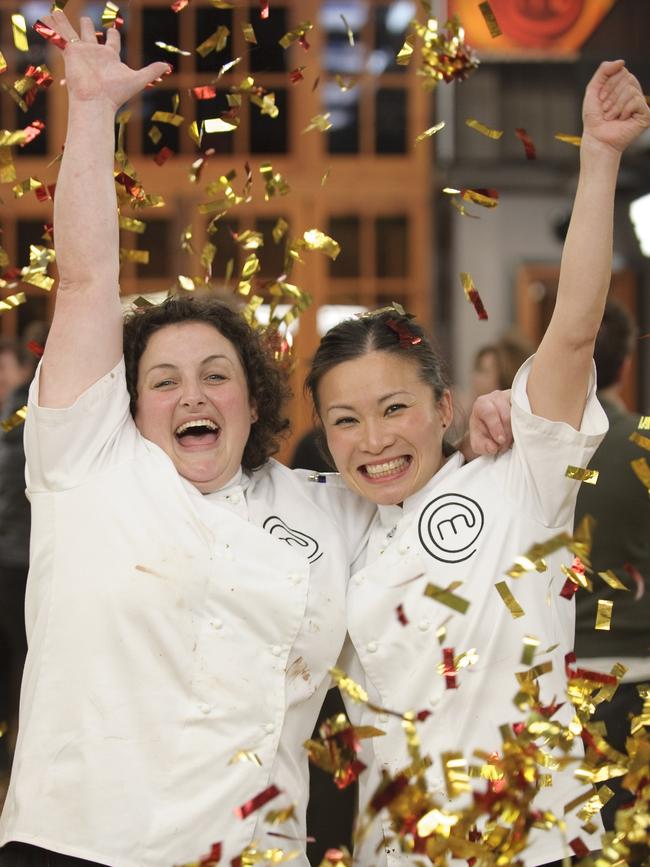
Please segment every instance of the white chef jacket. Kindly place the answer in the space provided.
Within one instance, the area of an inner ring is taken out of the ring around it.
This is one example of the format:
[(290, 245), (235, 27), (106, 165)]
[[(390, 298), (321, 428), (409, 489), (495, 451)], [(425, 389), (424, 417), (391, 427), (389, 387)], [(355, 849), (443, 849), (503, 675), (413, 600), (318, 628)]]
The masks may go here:
[[(0, 825), (0, 842), (21, 841), (116, 867), (170, 867), (199, 859), (222, 840), (225, 865), (248, 845), (301, 849), (302, 843), (265, 836), (270, 829), (304, 840), (308, 777), (307, 755), (301, 744), (311, 733), (345, 635), (344, 600), (347, 563), (334, 518), (312, 504), (293, 472), (272, 460), (252, 475), (240, 474), (223, 491), (205, 496), (180, 477), (167, 455), (139, 433), (130, 414), (123, 360), (67, 409), (38, 407), (38, 376), (31, 389), (25, 435), (33, 529), (26, 609), (29, 649), (22, 688), (19, 734), (11, 781)], [(233, 811), (274, 783), (283, 794), (242, 821)], [(261, 821), (268, 810), (296, 803), (296, 819), (274, 828)], [(261, 761), (232, 760), (240, 750)], [(308, 865), (304, 855), (294, 863)]]
[[(553, 671), (538, 678), (542, 704), (566, 700), (565, 654), (573, 649), (574, 603), (558, 596), (564, 580), (558, 564), (572, 562), (566, 550), (548, 557), (548, 572), (533, 572), (517, 580), (505, 578), (517, 555), (563, 531), (571, 531), (578, 483), (564, 476), (568, 465), (585, 467), (607, 430), (607, 419), (596, 399), (592, 382), (580, 430), (532, 415), (525, 391), (531, 359), (520, 370), (512, 388), (513, 449), (498, 458), (483, 457), (464, 466), (461, 454), (452, 455), (427, 485), (399, 506), (379, 506), (366, 546), (366, 555), (350, 580), (347, 598), (349, 637), (342, 663), (349, 675), (364, 685), (373, 704), (396, 710), (429, 710), (433, 714), (418, 727), (423, 752), (433, 759), (427, 782), (445, 804), (446, 798), (440, 756), (443, 751), (460, 750), (471, 764), (473, 750), (499, 751), (502, 743), (499, 725), (520, 721), (524, 716), (511, 701), (518, 690), (515, 672), (527, 670), (520, 661), (526, 634), (538, 638), (540, 652), (533, 662), (552, 661)], [(375, 725), (387, 734), (363, 742), (369, 769), (360, 775), (360, 810), (364, 809), (380, 780), (382, 767), (393, 774), (410, 764), (400, 720), (350, 703), (348, 710), (355, 724)], [(567, 831), (532, 831), (530, 846), (520, 856), (528, 867), (558, 860), (571, 853), (565, 842), (579, 835), (590, 848), (599, 848), (599, 833), (591, 836), (582, 831), (575, 810), (567, 816)], [(535, 803), (562, 817), (564, 805), (588, 788), (572, 777), (577, 764), (554, 774), (553, 785), (540, 791)], [(382, 822), (376, 820), (373, 832), (354, 855), (361, 865), (411, 862), (395, 848), (382, 848)], [(479, 662), (458, 672), (456, 689), (446, 689), (445, 678), (437, 672), (444, 647), (453, 648), (455, 655), (475, 648)], [(463, 583), (455, 592), (471, 603), (464, 615), (422, 594), (429, 582), (444, 588), (456, 580)], [(526, 614), (514, 620), (493, 585), (504, 579)], [(573, 713), (567, 702), (555, 717), (567, 724)], [(401, 604), (409, 623), (402, 626), (395, 610)], [(442, 647), (435, 634), (444, 622), (447, 630)]]

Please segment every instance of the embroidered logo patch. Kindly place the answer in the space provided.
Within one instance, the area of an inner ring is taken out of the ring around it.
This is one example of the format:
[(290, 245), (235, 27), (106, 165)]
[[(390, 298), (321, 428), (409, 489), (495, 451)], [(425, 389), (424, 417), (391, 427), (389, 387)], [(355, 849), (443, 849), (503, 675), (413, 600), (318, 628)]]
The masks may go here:
[(273, 536), (285, 542), (292, 547), (301, 550), (308, 559), (311, 564), (315, 563), (323, 554), (316, 540), (308, 535), (291, 528), (278, 516), (271, 516), (263, 523), (263, 528)]
[(434, 558), (447, 563), (457, 563), (469, 559), (476, 551), (475, 544), (484, 526), (484, 517), (482, 509), (476, 501), (464, 495), (448, 493), (440, 496), (428, 503), (421, 513), (418, 526), (418, 532), (421, 543), (427, 552)]

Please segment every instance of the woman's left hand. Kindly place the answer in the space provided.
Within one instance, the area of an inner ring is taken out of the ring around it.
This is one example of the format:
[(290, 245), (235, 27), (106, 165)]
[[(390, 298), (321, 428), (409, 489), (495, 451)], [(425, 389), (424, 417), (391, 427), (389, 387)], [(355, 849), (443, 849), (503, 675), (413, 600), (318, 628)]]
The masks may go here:
[(642, 132), (650, 126), (650, 109), (637, 79), (626, 68), (623, 60), (602, 62), (586, 89), (583, 105), (583, 143), (596, 142), (620, 153)]

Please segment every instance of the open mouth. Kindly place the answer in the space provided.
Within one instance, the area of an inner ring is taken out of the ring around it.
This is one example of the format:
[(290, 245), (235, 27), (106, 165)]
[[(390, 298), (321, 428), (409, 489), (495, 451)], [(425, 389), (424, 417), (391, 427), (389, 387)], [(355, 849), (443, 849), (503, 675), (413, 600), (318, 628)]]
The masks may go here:
[(382, 481), (391, 480), (399, 477), (405, 473), (411, 465), (412, 459), (411, 455), (404, 455), (387, 461), (370, 464), (360, 465), (359, 470), (366, 479), (372, 481)]
[(220, 428), (216, 423), (209, 419), (197, 419), (183, 423), (176, 429), (175, 434), (176, 439), (184, 448), (189, 448), (214, 445), (218, 440), (220, 433)]

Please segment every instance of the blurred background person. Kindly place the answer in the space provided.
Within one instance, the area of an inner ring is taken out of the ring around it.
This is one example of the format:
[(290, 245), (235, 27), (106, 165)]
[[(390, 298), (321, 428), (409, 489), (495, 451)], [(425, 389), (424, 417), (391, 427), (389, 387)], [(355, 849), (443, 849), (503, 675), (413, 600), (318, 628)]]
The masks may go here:
[[(0, 724), (5, 723), (8, 729), (0, 740), (0, 802), (3, 799), (8, 781), (17, 726), (20, 685), (27, 648), (25, 629), (24, 600), (29, 560), (30, 506), (25, 494), (25, 458), (23, 444), (23, 427), (20, 423), (8, 431), (0, 430), (0, 563)], [(4, 397), (2, 405), (2, 421), (6, 420), (27, 403), (28, 390), (45, 343), (48, 325), (42, 322), (31, 322), (21, 340), (0, 349), (0, 371), (3, 386), (11, 382), (11, 388)]]
[[(638, 429), (640, 415), (628, 411), (620, 394), (631, 369), (632, 354), (637, 338), (637, 330), (628, 310), (611, 300), (607, 305), (596, 342), (594, 355), (597, 373), (598, 397), (609, 419), (609, 430), (589, 466), (599, 471), (597, 485), (581, 484), (576, 509), (576, 527), (585, 515), (592, 515), (596, 522), (591, 557), (594, 572), (613, 571), (629, 592), (613, 589), (595, 576), (595, 593), (578, 590), (576, 597), (576, 655), (589, 669), (608, 672), (614, 663), (622, 662), (628, 669), (612, 700), (598, 705), (595, 718), (606, 722), (607, 741), (620, 751), (625, 752), (625, 742), (630, 733), (630, 714), (638, 714), (643, 706), (636, 686), (650, 680), (650, 588), (634, 580), (631, 573), (639, 574), (646, 585), (650, 578), (650, 498), (631, 468), (630, 462), (644, 455), (642, 449), (628, 438)], [(616, 809), (633, 798), (618, 778), (606, 781), (616, 794), (601, 811), (606, 830), (612, 829)], [(610, 599), (613, 603), (610, 631), (594, 630), (598, 599)]]
[(477, 397), (495, 390), (506, 390), (510, 388), (515, 375), (526, 359), (532, 355), (534, 350), (532, 344), (523, 337), (514, 331), (510, 331), (499, 338), (495, 343), (487, 345), (479, 349), (474, 360), (472, 372), (472, 402)]

